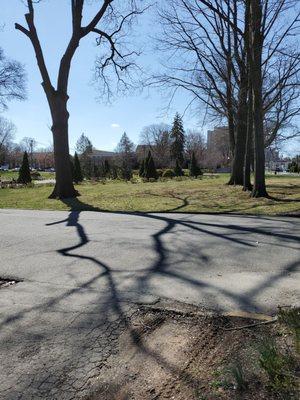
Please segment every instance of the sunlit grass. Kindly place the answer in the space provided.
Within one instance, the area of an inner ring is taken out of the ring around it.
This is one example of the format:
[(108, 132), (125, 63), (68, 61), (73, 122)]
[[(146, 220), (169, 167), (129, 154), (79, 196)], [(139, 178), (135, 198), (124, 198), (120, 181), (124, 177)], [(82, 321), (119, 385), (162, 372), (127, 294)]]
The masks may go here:
[[(18, 171), (14, 171), (8, 170), (10, 171), (0, 171), (0, 179), (3, 181), (8, 181), (13, 179), (17, 180), (18, 178), (19, 173)], [(40, 174), (42, 179), (54, 179), (55, 177), (55, 173), (51, 172), (47, 172), (41, 171)]]
[(258, 214), (289, 214), (300, 213), (300, 178), (296, 176), (267, 176), (268, 191), (271, 198), (267, 199), (251, 199), (248, 193), (243, 192), (240, 187), (227, 186), (228, 175), (223, 174), (196, 180), (186, 179), (181, 181), (173, 180), (162, 182), (144, 183), (139, 181), (135, 183), (115, 181), (109, 181), (105, 184), (87, 182), (77, 186), (81, 195), (76, 201), (66, 202), (47, 199), (53, 188), (49, 186), (15, 189), (0, 189), (0, 208), (39, 209), (58, 210), (81, 209), (95, 209), (104, 211), (147, 212), (192, 212), (213, 213), (228, 212)]

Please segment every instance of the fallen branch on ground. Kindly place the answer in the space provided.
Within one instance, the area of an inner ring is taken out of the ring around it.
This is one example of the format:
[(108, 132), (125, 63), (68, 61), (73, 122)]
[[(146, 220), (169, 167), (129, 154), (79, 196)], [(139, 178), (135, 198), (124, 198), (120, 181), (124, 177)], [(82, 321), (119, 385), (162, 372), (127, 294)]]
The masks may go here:
[(250, 324), (242, 326), (230, 328), (221, 328), (225, 331), (229, 331), (240, 330), (254, 327), (258, 326), (271, 324), (277, 322), (278, 318), (276, 317), (272, 319), (272, 320), (260, 322), (252, 324)]

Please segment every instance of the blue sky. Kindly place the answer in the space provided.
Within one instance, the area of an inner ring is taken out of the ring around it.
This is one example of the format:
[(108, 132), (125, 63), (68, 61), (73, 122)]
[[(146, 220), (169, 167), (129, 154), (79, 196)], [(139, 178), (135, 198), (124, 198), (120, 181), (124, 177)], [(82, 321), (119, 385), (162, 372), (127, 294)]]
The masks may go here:
[[(70, 143), (72, 152), (79, 136), (83, 132), (91, 139), (94, 146), (99, 149), (114, 150), (124, 130), (134, 142), (138, 143), (140, 132), (144, 126), (154, 123), (171, 123), (176, 111), (183, 113), (191, 98), (184, 91), (177, 97), (168, 111), (164, 110), (169, 100), (159, 91), (152, 90), (138, 93), (134, 96), (116, 98), (110, 106), (96, 99), (98, 95), (96, 88), (92, 83), (94, 62), (98, 51), (94, 36), (88, 36), (81, 43), (72, 64), (69, 93), (70, 129)], [(14, 22), (24, 23), (24, 15), (26, 8), (21, 0), (0, 0), (1, 10), (0, 25), (4, 27), (0, 31), (0, 46), (4, 49), (6, 56), (19, 60), (24, 64), (28, 75), (28, 99), (23, 102), (14, 102), (9, 104), (9, 110), (5, 112), (4, 116), (12, 120), (17, 127), (16, 141), (20, 140), (25, 136), (34, 137), (38, 142), (40, 147), (52, 144), (52, 138), (50, 129), (51, 123), (48, 107), (41, 85), (41, 79), (36, 64), (34, 53), (28, 38), (14, 29)], [(49, 70), (52, 77), (56, 77), (59, 61), (64, 51), (70, 35), (70, 0), (44, 0), (36, 6), (36, 24)], [(159, 61), (158, 56), (153, 50), (151, 37), (157, 28), (154, 9), (143, 16), (135, 30), (135, 37), (143, 51), (143, 55), (139, 63), (146, 71), (153, 71), (159, 69)], [(205, 133), (210, 127), (205, 125), (204, 128), (201, 114), (186, 113), (184, 119), (185, 128), (196, 128), (201, 130)], [(283, 147), (286, 152), (292, 154), (299, 152), (299, 141), (292, 141)], [(87, 17), (92, 14), (97, 1), (88, 0)]]
[[(92, 83), (94, 62), (97, 54), (97, 49), (95, 45), (94, 36), (88, 36), (81, 44), (72, 64), (69, 95), (70, 129), (71, 150), (82, 131), (91, 139), (95, 147), (108, 150), (115, 148), (123, 132), (126, 131), (131, 139), (137, 144), (142, 128), (148, 124), (163, 122), (170, 123), (176, 111), (183, 112), (189, 100), (188, 96), (183, 94), (176, 101), (167, 114), (161, 110), (167, 103), (166, 99), (157, 91), (138, 93), (134, 96), (121, 97), (115, 100), (109, 105), (97, 100), (98, 94), (96, 88)], [(0, 46), (4, 49), (6, 56), (17, 59), (25, 65), (28, 76), (28, 99), (24, 102), (14, 102), (10, 104), (5, 116), (13, 121), (17, 127), (16, 141), (26, 136), (35, 137), (40, 146), (48, 146), (52, 140), (50, 131), (51, 121), (43, 90), (40, 84), (41, 80), (35, 61), (33, 50), (29, 41), (24, 35), (14, 29), (14, 22), (24, 23), (24, 15), (26, 8), (21, 0), (0, 0), (1, 8), (0, 25), (5, 25), (0, 33)], [(64, 50), (70, 34), (70, 2), (66, 0), (45, 0), (36, 6), (36, 24), (45, 53), (46, 62), (52, 77), (56, 75), (59, 60)], [(149, 37), (154, 22), (153, 11), (141, 19), (136, 30), (136, 36), (140, 38), (139, 42), (144, 54), (140, 62), (148, 70), (154, 65), (158, 65), (158, 61), (153, 55), (153, 49), (148, 45), (151, 41)], [(185, 128), (194, 128), (201, 122), (190, 116), (185, 118)], [(92, 4), (86, 9), (90, 14), (93, 10), (93, 2), (88, 2)]]

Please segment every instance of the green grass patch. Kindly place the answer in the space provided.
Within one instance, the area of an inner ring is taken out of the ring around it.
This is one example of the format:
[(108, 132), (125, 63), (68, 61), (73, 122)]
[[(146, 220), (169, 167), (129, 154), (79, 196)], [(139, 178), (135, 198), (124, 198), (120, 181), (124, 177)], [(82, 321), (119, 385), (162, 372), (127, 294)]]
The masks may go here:
[[(19, 173), (18, 171), (14, 171), (8, 170), (10, 171), (0, 171), (0, 180), (5, 181), (9, 181), (13, 179), (17, 180), (19, 175)], [(55, 173), (51, 172), (47, 172), (41, 171), (40, 174), (42, 179), (46, 180), (47, 179), (55, 179)]]
[(77, 187), (81, 195), (78, 199), (72, 199), (65, 201), (47, 199), (53, 189), (48, 185), (33, 188), (5, 189), (0, 189), (0, 208), (64, 210), (76, 209), (81, 210), (137, 212), (180, 212), (203, 213), (226, 213), (230, 212), (239, 213), (276, 215), (277, 214), (292, 214), (300, 212), (300, 178), (296, 176), (267, 176), (268, 192), (272, 198), (266, 199), (251, 199), (249, 193), (243, 192), (240, 187), (227, 186), (228, 174), (221, 174), (212, 176), (205, 176), (201, 179), (189, 179), (148, 182), (134, 181), (138, 183), (115, 181), (108, 181), (104, 184), (100, 182), (85, 182)]

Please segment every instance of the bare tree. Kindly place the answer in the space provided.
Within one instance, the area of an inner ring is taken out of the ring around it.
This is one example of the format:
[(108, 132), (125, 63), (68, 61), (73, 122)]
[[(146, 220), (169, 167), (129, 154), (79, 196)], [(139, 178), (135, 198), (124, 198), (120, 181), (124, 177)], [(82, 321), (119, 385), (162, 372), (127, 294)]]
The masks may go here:
[(205, 104), (208, 108), (208, 115), (215, 119), (216, 114), (221, 120), (227, 120), (228, 126), (231, 158), (233, 159), (231, 184), (243, 184), (243, 155), (245, 142), (243, 120), (245, 110), (247, 78), (245, 70), (245, 50), (242, 45), (242, 38), (245, 27), (241, 22), (243, 18), (243, 8), (238, 6), (237, 0), (231, 2), (218, 0), (208, 3), (210, 7), (197, 0), (168, 0), (167, 5), (160, 12), (163, 28), (163, 32), (159, 38), (160, 48), (172, 52), (167, 65), (165, 74), (154, 77), (154, 82), (168, 87), (173, 91), (171, 98), (179, 90), (188, 91), (192, 97), (191, 105), (195, 99)]
[(15, 134), (16, 128), (14, 124), (10, 121), (2, 117), (0, 117), (0, 150), (5, 146), (7, 146), (12, 143)]
[[(171, 100), (178, 89), (188, 91), (192, 96), (192, 101), (199, 100), (206, 105), (213, 116), (217, 115), (228, 121), (231, 150), (233, 158), (231, 184), (244, 184), (245, 189), (251, 189), (250, 174), (250, 153), (254, 139), (255, 158), (256, 182), (261, 181), (264, 174), (263, 157), (264, 148), (281, 135), (288, 137), (297, 134), (294, 128), (292, 134), (284, 135), (284, 129), (291, 127), (292, 119), (300, 113), (297, 101), (299, 93), (299, 51), (294, 37), (299, 28), (299, 3), (295, 0), (261, 0), (257, 2), (234, 0), (168, 0), (160, 12), (163, 29), (159, 40), (161, 49), (170, 52), (165, 74), (154, 77), (154, 83), (162, 84), (172, 89)], [(267, 195), (266, 190), (254, 188), (253, 195)], [(253, 122), (251, 118), (252, 111), (255, 115)], [(264, 122), (257, 123), (262, 118)]]
[(20, 143), (20, 145), (23, 151), (28, 153), (31, 167), (33, 164), (33, 154), (36, 148), (37, 148), (37, 142), (34, 138), (30, 137), (24, 137)]
[[(165, 167), (169, 166), (170, 160), (170, 150), (171, 142), (170, 133), (171, 129), (169, 125), (163, 123), (159, 124), (154, 124), (144, 127), (141, 133), (140, 138), (140, 143), (147, 146), (154, 158), (155, 164), (160, 167)], [(149, 153), (147, 150), (145, 156)]]
[(19, 100), (23, 100), (25, 97), (25, 72), (23, 66), (19, 62), (12, 60), (6, 58), (2, 49), (0, 47), (0, 110), (6, 109), (8, 102), (15, 99)]
[(5, 162), (11, 148), (13, 144), (13, 141), (16, 129), (15, 125), (10, 121), (2, 117), (0, 117), (0, 163), (1, 163)]
[(125, 86), (126, 75), (130, 69), (135, 66), (134, 57), (139, 53), (134, 49), (130, 50), (123, 44), (129, 36), (129, 31), (136, 16), (145, 11), (138, 7), (139, 0), (102, 0), (97, 2), (97, 11), (87, 24), (83, 25), (83, 13), (88, 1), (82, 0), (70, 0), (72, 33), (66, 49), (61, 59), (56, 83), (52, 82), (47, 67), (35, 22), (35, 13), (36, 1), (27, 0), (28, 11), (25, 16), (27, 28), (17, 23), (15, 27), (29, 38), (33, 47), (42, 79), (42, 85), (48, 101), (52, 119), (52, 128), (54, 147), (56, 178), (56, 184), (50, 198), (61, 198), (76, 197), (78, 193), (73, 186), (69, 156), (68, 122), (69, 116), (67, 106), (68, 98), (68, 87), (71, 63), (82, 39), (89, 35), (94, 34), (101, 54), (98, 58), (96, 66), (97, 77), (101, 78), (106, 92), (109, 91), (109, 77), (105, 73), (110, 66), (117, 76), (113, 78)]
[(292, 0), (246, 0), (246, 9), (249, 16), (249, 44), (247, 48), (249, 66), (250, 88), (252, 97), (253, 125), (254, 153), (254, 185), (252, 193), (253, 197), (267, 197), (265, 181), (265, 159), (264, 148), (272, 143), (278, 136), (279, 132), (283, 130), (300, 111), (299, 105), (295, 103), (299, 94), (299, 78), (300, 56), (298, 45), (293, 37), (299, 33), (300, 25), (300, 13), (299, 2)]
[(9, 148), (8, 159), (8, 163), (10, 167), (11, 168), (20, 167), (22, 162), (23, 156), (23, 152), (21, 147), (20, 144), (12, 143), (12, 145), (10, 149)]
[(185, 145), (190, 161), (192, 157), (193, 152), (194, 153), (197, 160), (200, 165), (203, 165), (206, 149), (205, 141), (202, 132), (195, 130), (188, 130), (186, 134)]

